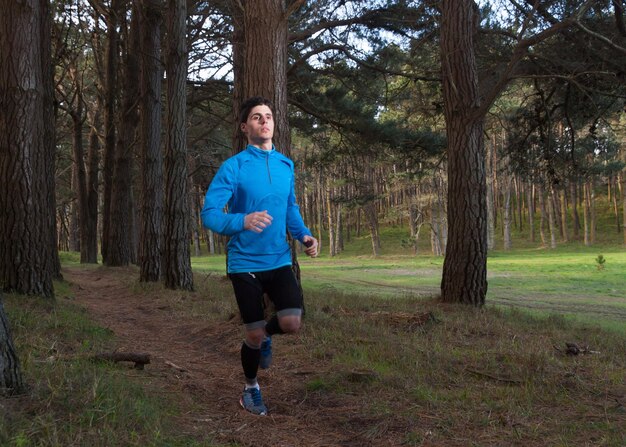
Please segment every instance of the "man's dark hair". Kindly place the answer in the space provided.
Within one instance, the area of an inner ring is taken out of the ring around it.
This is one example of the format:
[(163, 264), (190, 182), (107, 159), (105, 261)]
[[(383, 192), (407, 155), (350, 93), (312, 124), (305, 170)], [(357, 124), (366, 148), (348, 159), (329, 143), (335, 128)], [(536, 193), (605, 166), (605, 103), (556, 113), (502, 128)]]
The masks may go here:
[(267, 105), (273, 113), (273, 105), (269, 99), (259, 96), (254, 96), (256, 97), (251, 97), (245, 100), (242, 104), (240, 108), (240, 122), (243, 123), (247, 122), (248, 117), (252, 108), (261, 105)]

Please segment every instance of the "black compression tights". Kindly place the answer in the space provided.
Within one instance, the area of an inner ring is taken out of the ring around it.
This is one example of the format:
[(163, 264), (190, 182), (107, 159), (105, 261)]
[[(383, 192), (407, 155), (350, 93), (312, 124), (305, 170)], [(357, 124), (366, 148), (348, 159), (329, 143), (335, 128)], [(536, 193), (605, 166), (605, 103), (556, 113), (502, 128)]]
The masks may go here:
[(244, 342), (241, 349), (241, 360), (245, 376), (248, 381), (252, 381), (256, 380), (258, 369), (260, 357), (260, 349), (255, 349), (251, 348)]

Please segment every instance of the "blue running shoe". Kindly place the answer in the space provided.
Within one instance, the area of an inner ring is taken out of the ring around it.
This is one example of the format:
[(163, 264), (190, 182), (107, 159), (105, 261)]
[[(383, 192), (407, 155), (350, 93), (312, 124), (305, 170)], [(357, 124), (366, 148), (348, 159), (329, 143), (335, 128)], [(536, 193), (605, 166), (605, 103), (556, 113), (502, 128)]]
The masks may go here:
[(262, 369), (267, 369), (270, 367), (272, 360), (272, 344), (271, 337), (267, 336), (262, 343), (260, 349), (260, 354), (259, 367)]
[(260, 389), (256, 388), (245, 388), (240, 399), (240, 405), (246, 410), (256, 415), (260, 415), (265, 416), (268, 412), (267, 408), (263, 402), (261, 394)]

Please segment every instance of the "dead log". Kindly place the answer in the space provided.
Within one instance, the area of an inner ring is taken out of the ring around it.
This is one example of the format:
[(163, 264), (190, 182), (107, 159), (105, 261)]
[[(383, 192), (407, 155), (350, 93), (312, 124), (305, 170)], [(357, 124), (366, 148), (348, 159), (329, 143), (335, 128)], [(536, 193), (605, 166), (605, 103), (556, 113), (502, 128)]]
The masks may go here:
[(93, 356), (93, 360), (103, 361), (116, 362), (114, 363), (127, 361), (130, 362), (134, 362), (134, 368), (137, 369), (143, 370), (145, 365), (150, 363), (150, 355), (146, 353), (118, 352), (114, 352), (110, 353), (99, 353)]

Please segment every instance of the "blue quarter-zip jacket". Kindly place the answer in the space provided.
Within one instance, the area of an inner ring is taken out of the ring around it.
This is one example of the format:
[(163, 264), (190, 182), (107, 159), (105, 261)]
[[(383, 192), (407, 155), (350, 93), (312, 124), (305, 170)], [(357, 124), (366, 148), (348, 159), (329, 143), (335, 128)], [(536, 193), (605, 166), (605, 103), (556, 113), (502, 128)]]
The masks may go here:
[[(245, 150), (225, 161), (217, 172), (208, 189), (201, 214), (203, 225), (218, 233), (230, 236), (228, 247), (228, 273), (234, 273), (263, 271), (291, 265), (291, 255), (285, 232), (288, 229), (293, 238), (302, 242), (303, 237), (312, 233), (305, 225), (296, 202), (294, 189), (295, 181), (293, 161), (275, 150), (265, 151), (248, 144)], [(246, 214), (266, 210), (273, 218), (273, 222), (260, 233), (244, 229), (244, 219)], [(228, 203), (228, 214), (223, 210)]]

